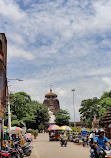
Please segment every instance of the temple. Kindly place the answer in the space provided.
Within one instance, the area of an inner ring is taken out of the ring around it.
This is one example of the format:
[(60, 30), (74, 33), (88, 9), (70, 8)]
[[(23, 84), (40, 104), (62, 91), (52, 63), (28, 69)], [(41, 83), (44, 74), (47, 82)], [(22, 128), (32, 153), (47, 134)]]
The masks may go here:
[(111, 107), (107, 112), (103, 119), (102, 118), (101, 125), (105, 127), (105, 136), (110, 139), (111, 139)]
[(59, 100), (57, 99), (57, 95), (51, 91), (53, 90), (51, 89), (50, 88), (50, 92), (45, 95), (45, 100), (44, 98), (43, 104), (47, 106), (49, 108), (49, 112), (50, 111), (55, 115), (60, 109)]

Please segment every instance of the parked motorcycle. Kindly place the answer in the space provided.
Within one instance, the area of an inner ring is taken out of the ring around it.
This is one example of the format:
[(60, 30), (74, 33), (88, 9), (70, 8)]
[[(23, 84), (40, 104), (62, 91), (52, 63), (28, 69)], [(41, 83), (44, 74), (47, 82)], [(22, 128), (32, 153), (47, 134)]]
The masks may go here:
[(20, 142), (19, 141), (15, 141), (14, 143), (13, 141), (12, 147), (11, 149), (8, 145), (8, 147), (6, 146), (8, 149), (9, 151), (10, 149), (10, 153), (12, 149), (13, 149), (12, 153), (15, 149), (16, 154), (15, 152), (16, 156), (16, 158), (23, 158), (23, 151), (21, 147), (20, 146)]
[(6, 151), (1, 150), (0, 153), (0, 158), (11, 158), (11, 157), (10, 153), (9, 153)]
[(78, 136), (74, 136), (76, 137), (73, 137), (73, 142), (75, 143), (79, 143), (79, 139)]
[(21, 147), (23, 151), (23, 154), (27, 156), (30, 156), (32, 152), (31, 146), (29, 145), (30, 143), (29, 144), (22, 146)]

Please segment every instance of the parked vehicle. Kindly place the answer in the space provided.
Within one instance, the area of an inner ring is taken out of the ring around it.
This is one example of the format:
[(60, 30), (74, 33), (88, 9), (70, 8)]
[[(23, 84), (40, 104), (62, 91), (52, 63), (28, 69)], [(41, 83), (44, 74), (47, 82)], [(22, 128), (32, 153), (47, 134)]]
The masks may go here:
[(73, 137), (73, 142), (75, 143), (79, 143), (79, 137), (76, 135), (77, 136)]
[(71, 134), (68, 135), (68, 140), (72, 142), (73, 140), (73, 135)]
[(30, 156), (32, 152), (31, 146), (29, 144), (31, 143), (29, 143), (23, 146), (21, 146), (22, 150), (23, 150), (23, 154), (27, 156)]
[(6, 151), (1, 150), (0, 153), (0, 158), (11, 158), (11, 157), (10, 153), (9, 153)]

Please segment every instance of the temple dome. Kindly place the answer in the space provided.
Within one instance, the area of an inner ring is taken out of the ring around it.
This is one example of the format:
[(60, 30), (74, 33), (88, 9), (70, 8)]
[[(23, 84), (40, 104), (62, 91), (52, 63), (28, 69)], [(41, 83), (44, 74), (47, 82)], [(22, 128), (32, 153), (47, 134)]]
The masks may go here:
[(48, 93), (44, 96), (47, 98), (51, 97), (55, 97), (56, 99), (57, 95), (51, 91), (53, 90), (51, 89), (50, 88), (50, 93)]

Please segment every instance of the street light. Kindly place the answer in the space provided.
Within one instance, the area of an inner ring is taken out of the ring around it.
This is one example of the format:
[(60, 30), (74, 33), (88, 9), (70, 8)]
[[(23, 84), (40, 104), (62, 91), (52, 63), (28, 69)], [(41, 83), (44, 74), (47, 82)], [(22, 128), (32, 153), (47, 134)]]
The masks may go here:
[(18, 79), (7, 79), (8, 81), (11, 80), (15, 80), (22, 81), (24, 80)]
[(75, 123), (75, 111), (74, 98), (74, 93), (75, 89), (74, 88), (72, 89), (73, 95), (73, 101), (74, 113), (74, 128), (76, 126)]
[(24, 81), (20, 79), (7, 79), (7, 90), (8, 104), (8, 128), (10, 132), (11, 130), (11, 117), (10, 104), (10, 96), (8, 86), (8, 81), (13, 80)]

